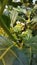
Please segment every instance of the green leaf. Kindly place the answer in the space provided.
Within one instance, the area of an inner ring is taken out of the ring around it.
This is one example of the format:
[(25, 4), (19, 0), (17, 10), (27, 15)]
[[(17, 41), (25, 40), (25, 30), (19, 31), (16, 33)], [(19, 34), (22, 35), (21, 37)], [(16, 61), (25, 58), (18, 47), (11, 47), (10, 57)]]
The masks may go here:
[(37, 35), (35, 36), (30, 39), (25, 41), (26, 45), (27, 45), (36, 51), (37, 51)]
[(19, 13), (15, 10), (12, 10), (10, 15), (11, 21), (11, 27), (13, 27), (16, 22), (18, 14)]
[[(15, 45), (13, 42), (8, 39), (4, 37), (0, 36), (0, 64), (2, 65), (12, 65), (12, 61), (13, 62), (15, 58), (14, 55), (11, 54), (9, 50), (10, 50), (11, 46), (12, 48), (14, 44)], [(8, 60), (7, 61), (7, 59), (8, 59)], [(1, 60), (2, 60), (2, 61), (1, 62)], [(3, 64), (1, 64), (1, 63), (2, 63)]]
[[(0, 36), (0, 60), (3, 60), (1, 61), (0, 62), (1, 65), (2, 65), (6, 64), (7, 65), (17, 65), (15, 64), (20, 65), (29, 65), (29, 61), (30, 63), (28, 56), (27, 57), (26, 53), (22, 52), (24, 51), (17, 48), (19, 47), (15, 47), (17, 46), (11, 41), (7, 38)], [(2, 39), (2, 40), (1, 41), (1, 39)], [(13, 43), (13, 44), (12, 45), (12, 43)], [(1, 63), (2, 63), (3, 64), (1, 64)]]
[(3, 14), (2, 17), (3, 20), (7, 27), (10, 28), (10, 24), (11, 22), (10, 17)]
[(1, 3), (0, 8), (0, 17), (2, 14), (4, 9), (6, 4), (7, 4), (8, 0), (3, 0), (2, 2), (4, 3)]
[(24, 43), (27, 39), (28, 41), (32, 36), (31, 32), (33, 32), (31, 30), (27, 29), (27, 30), (22, 32), (21, 36)]
[(20, 23), (19, 23), (14, 27), (14, 31), (17, 32), (21, 32), (24, 28), (22, 24)]
[(10, 37), (12, 41), (13, 40), (14, 42), (18, 42), (17, 41), (13, 35), (11, 33), (9, 29), (6, 24), (8, 22), (4, 22), (3, 18), (0, 16), (0, 24), (9, 36), (9, 39)]

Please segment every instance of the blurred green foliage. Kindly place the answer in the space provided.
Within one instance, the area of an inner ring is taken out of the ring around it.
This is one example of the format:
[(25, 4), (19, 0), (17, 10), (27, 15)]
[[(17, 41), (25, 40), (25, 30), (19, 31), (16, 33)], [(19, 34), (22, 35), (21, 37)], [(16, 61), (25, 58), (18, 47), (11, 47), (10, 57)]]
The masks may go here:
[(19, 2), (14, 2), (11, 0), (2, 0), (4, 1), (0, 0), (0, 64), (3, 65), (37, 65), (37, 2), (36, 4), (37, 0), (34, 5), (32, 1), (33, 0), (28, 0), (24, 1), (26, 0), (22, 0)]

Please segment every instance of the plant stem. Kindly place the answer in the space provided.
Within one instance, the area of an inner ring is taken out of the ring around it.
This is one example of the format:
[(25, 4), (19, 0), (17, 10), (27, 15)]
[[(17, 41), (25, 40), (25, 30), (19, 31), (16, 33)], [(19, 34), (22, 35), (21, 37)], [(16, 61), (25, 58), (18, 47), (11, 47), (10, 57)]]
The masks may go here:
[(32, 47), (31, 49), (31, 54), (30, 65), (32, 65), (33, 58)]

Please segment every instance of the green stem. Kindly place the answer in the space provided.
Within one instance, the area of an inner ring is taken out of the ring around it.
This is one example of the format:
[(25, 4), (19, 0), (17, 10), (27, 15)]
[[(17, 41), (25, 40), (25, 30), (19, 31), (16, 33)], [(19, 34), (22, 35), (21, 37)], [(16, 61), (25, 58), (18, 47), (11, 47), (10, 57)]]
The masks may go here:
[(32, 65), (33, 60), (33, 56), (32, 47), (30, 51), (31, 56), (30, 61), (30, 65)]

